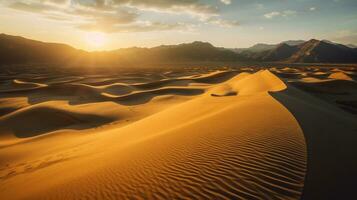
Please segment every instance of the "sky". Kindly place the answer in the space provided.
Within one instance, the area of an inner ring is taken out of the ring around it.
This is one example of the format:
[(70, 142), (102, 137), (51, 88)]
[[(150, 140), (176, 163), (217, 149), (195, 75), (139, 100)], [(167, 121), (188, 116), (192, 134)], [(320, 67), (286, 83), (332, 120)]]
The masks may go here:
[(91, 51), (116, 49), (136, 46), (141, 47), (151, 47), (166, 44), (176, 44), (197, 41), (204, 41), (220, 47), (235, 48), (249, 47), (257, 43), (268, 43), (272, 44), (287, 40), (325, 39), (346, 44), (357, 44), (357, 0), (0, 0), (0, 33), (23, 36), (32, 39), (50, 42), (66, 43), (74, 47)]

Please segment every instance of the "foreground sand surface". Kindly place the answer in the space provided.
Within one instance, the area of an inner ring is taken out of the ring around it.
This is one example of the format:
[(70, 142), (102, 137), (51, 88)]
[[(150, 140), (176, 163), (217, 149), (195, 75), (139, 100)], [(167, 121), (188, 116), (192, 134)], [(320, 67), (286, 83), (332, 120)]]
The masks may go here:
[(351, 67), (339, 68), (307, 67), (272, 67), (263, 69), (255, 67), (209, 69), (201, 68), (135, 70), (112, 73), (83, 74), (63, 71), (47, 72), (4, 70), (0, 75), (0, 199), (300, 199), (329, 199), (346, 198), (353, 194), (357, 165), (357, 70)]

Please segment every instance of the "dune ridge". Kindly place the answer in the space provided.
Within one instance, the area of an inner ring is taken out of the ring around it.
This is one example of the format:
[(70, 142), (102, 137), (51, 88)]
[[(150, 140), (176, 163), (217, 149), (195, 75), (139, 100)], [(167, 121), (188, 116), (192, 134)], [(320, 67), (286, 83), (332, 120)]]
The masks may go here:
[(331, 74), (330, 73), (329, 78), (341, 80), (347, 80), (352, 81), (353, 79), (345, 73), (343, 72), (336, 72)]
[(46, 84), (42, 84), (33, 82), (29, 82), (21, 81), (17, 79), (13, 79), (15, 80), (9, 81), (6, 83), (1, 85), (0, 88), (0, 92), (19, 92), (23, 91), (36, 89), (45, 87), (47, 86)]

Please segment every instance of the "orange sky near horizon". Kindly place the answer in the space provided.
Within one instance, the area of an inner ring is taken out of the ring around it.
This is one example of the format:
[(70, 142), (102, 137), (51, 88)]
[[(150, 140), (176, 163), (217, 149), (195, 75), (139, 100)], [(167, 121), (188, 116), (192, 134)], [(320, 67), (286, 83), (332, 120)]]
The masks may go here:
[[(157, 1), (134, 0), (129, 3), (125, 1), (112, 1), (82, 0), (1, 0), (0, 5), (0, 33), (22, 36), (31, 39), (47, 42), (65, 43), (76, 48), (92, 51), (109, 50), (136, 46), (141, 47), (151, 47), (165, 44), (169, 45), (199, 41), (209, 42), (218, 47), (237, 48), (248, 47), (258, 43), (276, 44), (286, 40), (308, 40), (312, 38), (329, 40), (346, 44), (357, 44), (357, 16), (353, 10), (357, 9), (357, 2), (352, 0), (338, 1), (334, 0), (288, 1), (273, 1), (253, 0), (248, 2), (243, 0), (228, 1), (218, 0), (199, 0), (181, 1), (177, 0)], [(328, 11), (334, 8), (334, 14)]]

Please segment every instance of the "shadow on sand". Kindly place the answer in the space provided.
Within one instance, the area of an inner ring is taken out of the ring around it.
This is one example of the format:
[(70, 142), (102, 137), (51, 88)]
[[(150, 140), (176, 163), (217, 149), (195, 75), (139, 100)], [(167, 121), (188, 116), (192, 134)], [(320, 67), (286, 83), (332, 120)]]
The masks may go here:
[(350, 199), (355, 197), (355, 183), (357, 176), (357, 122), (355, 117), (332, 105), (295, 88), (290, 86), (286, 90), (269, 94), (272, 96), (287, 108), (295, 117), (303, 131), (305, 137), (307, 148), (307, 170), (304, 188), (303, 190), (302, 199)]

